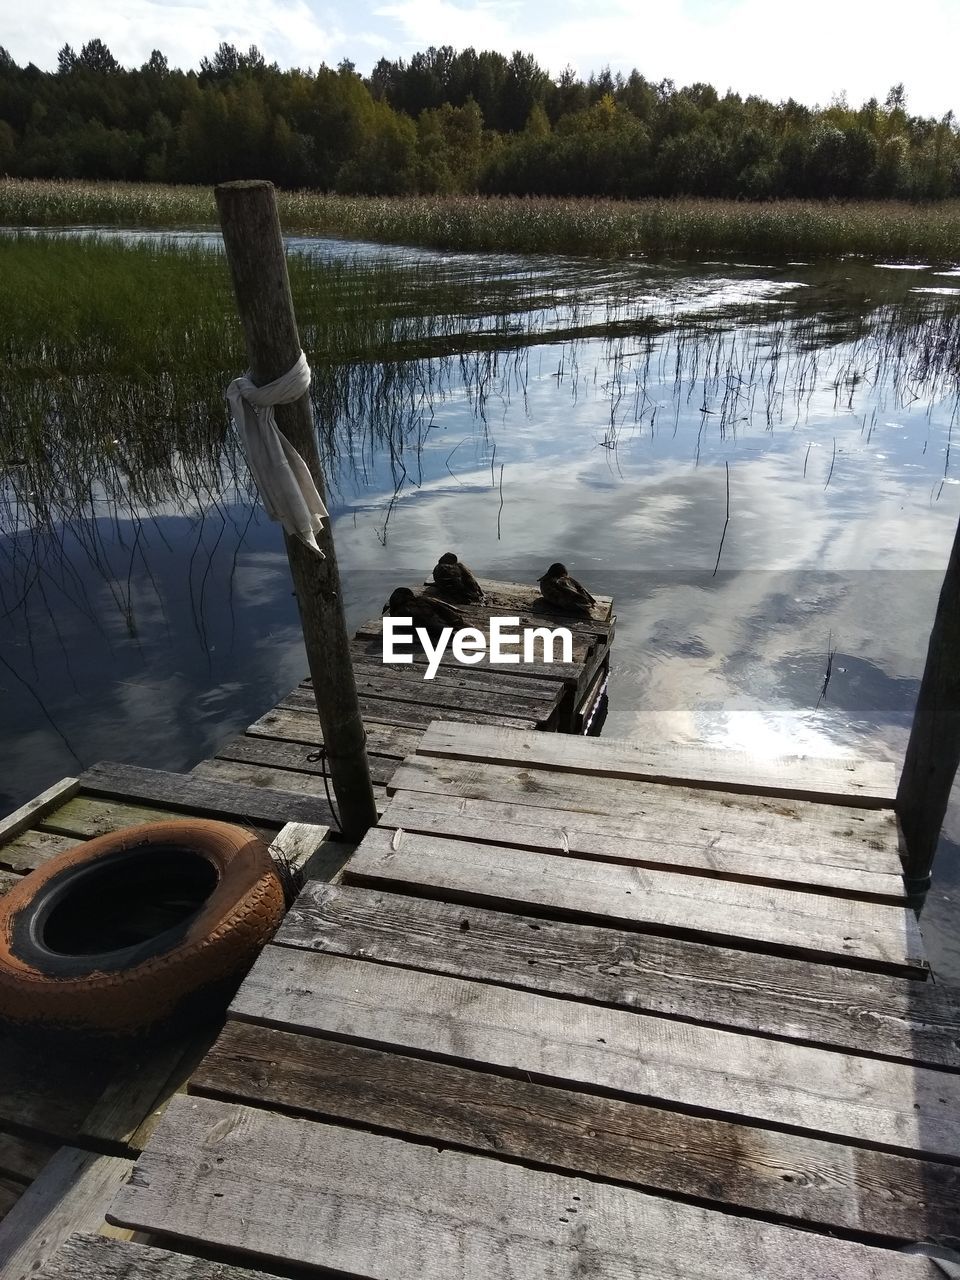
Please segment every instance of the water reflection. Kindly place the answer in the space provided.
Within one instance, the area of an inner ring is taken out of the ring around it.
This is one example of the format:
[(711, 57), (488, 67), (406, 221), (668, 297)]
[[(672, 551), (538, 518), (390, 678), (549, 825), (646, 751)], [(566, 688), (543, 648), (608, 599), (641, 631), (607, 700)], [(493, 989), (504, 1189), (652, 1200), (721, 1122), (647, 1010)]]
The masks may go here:
[[(534, 582), (550, 561), (561, 558), (589, 586), (615, 595), (619, 618), (606, 734), (701, 742), (770, 753), (834, 754), (851, 746), (900, 759), (942, 572), (960, 505), (952, 455), (960, 368), (960, 311), (953, 296), (915, 293), (938, 285), (935, 272), (880, 269), (856, 262), (767, 266), (496, 258), (389, 250), (385, 255), (411, 272), (410, 292), (393, 298), (367, 359), (356, 331), (351, 359), (325, 359), (321, 328), (305, 324), (351, 626), (378, 611), (393, 584), (423, 575), (444, 548), (458, 549), (479, 573)], [(135, 431), (113, 457), (92, 450), (81, 396), (61, 430), (73, 453), (50, 451), (51, 471), (7, 466), (0, 505), (0, 671), (6, 728), (0, 743), (0, 806), (11, 807), (61, 775), (105, 757), (175, 769), (187, 768), (260, 714), (300, 678), (305, 663), (279, 532), (260, 516), (218, 403), (225, 369), (216, 369), (203, 433), (179, 432), (172, 450), (151, 438), (149, 455), (134, 458)], [(924, 923), (937, 965), (960, 979), (960, 946), (948, 927), (958, 873), (954, 847), (947, 846)], [(426, 262), (452, 283), (473, 281), (470, 314), (417, 315)], [(297, 240), (291, 247), (319, 266), (350, 253), (341, 242)], [(489, 280), (489, 297), (476, 286), (481, 266)]]

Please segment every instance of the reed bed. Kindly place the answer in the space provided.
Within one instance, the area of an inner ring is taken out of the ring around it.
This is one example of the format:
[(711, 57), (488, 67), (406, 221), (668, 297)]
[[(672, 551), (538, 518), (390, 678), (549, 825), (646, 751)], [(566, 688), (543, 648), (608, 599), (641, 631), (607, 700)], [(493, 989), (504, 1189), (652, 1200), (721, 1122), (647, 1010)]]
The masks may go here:
[[(224, 256), (205, 245), (181, 240), (16, 233), (0, 236), (0, 269), (6, 305), (0, 313), (0, 347), (5, 357), (0, 392), (0, 533), (11, 520), (48, 522), (107, 505), (148, 506), (173, 500), (200, 501), (201, 494), (248, 482), (231, 440), (224, 396), (225, 384), (245, 368), (244, 346)], [(522, 315), (531, 332), (556, 318), (556, 296), (542, 277), (515, 272), (493, 281), (474, 264), (422, 264), (416, 269), (381, 261), (319, 261), (306, 255), (290, 255), (289, 264), (301, 338), (314, 372), (312, 391), (324, 454), (332, 459), (340, 447), (369, 456), (385, 442), (399, 452), (409, 427), (470, 350), (508, 346), (519, 339)], [(564, 310), (565, 324), (575, 323), (575, 303)]]
[[(623, 256), (635, 253), (693, 256), (704, 253), (827, 256), (854, 254), (869, 257), (956, 263), (960, 256), (960, 199), (919, 206), (902, 202), (777, 201), (763, 202), (681, 199), (629, 201), (495, 197), (413, 197), (391, 198), (327, 196), (310, 191), (280, 192), (281, 218), (286, 230), (467, 251), (505, 251)], [(85, 225), (163, 227), (216, 226), (216, 215), (211, 188), (8, 179), (0, 181), (0, 224), (12, 226), (68, 226)]]

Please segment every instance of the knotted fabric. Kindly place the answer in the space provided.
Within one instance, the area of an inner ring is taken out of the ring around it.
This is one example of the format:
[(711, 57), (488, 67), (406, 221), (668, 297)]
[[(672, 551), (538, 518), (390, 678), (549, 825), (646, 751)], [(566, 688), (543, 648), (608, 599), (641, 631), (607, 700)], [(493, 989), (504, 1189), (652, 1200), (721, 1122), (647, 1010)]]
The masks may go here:
[(323, 558), (315, 537), (322, 525), (322, 518), (328, 515), (306, 463), (290, 442), (276, 426), (274, 405), (296, 402), (309, 388), (312, 374), (302, 351), (297, 361), (281, 378), (263, 386), (255, 386), (248, 373), (230, 382), (226, 392), (232, 418), (238, 430), (248, 466), (258, 488), (265, 508), (270, 518), (281, 523), (287, 533), (298, 538)]

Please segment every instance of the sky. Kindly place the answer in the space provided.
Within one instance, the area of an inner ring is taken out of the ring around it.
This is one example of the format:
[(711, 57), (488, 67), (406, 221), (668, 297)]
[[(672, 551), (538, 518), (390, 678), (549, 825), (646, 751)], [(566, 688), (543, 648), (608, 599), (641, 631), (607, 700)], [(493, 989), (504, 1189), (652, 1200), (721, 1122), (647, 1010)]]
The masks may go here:
[(637, 68), (650, 80), (673, 79), (678, 86), (699, 81), (779, 100), (792, 97), (809, 105), (825, 105), (843, 92), (854, 106), (872, 96), (882, 100), (891, 84), (903, 81), (911, 112), (939, 116), (952, 109), (960, 116), (960, 78), (955, 71), (960, 43), (960, 0), (773, 0), (349, 0), (116, 0), (33, 0), (0, 0), (0, 42), (19, 63), (54, 68), (58, 47), (101, 37), (124, 66), (140, 65), (158, 47), (174, 66), (194, 67), (223, 40), (245, 49), (252, 43), (282, 67), (335, 65), (347, 57), (366, 74), (380, 57), (405, 58), (431, 44), (530, 52), (555, 77), (568, 65), (584, 76), (609, 64), (613, 71)]

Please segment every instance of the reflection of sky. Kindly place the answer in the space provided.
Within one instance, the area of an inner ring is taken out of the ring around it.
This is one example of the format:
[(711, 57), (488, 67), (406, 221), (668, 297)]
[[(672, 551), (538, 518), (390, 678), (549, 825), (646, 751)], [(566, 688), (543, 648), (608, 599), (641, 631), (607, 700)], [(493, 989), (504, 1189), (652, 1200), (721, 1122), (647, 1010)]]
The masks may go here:
[[(689, 333), (548, 344), (446, 364), (443, 396), (430, 399), (399, 454), (407, 473), (392, 501), (402, 470), (384, 447), (344, 453), (331, 475), (337, 544), (351, 627), (378, 610), (393, 584), (423, 577), (443, 549), (454, 548), (480, 573), (532, 582), (556, 558), (591, 586), (616, 596), (618, 623), (606, 734), (717, 744), (760, 752), (830, 754), (853, 747), (898, 759), (902, 754), (942, 572), (960, 503), (948, 460), (954, 401), (941, 386), (920, 385), (864, 340), (802, 351), (779, 329), (750, 322), (698, 343)], [(12, 806), (77, 766), (63, 739), (85, 765), (104, 757), (182, 770), (264, 711), (295, 683), (305, 666), (279, 532), (235, 497), (230, 520), (163, 510), (133, 557), (131, 529), (102, 521), (102, 550), (94, 558), (67, 535), (65, 555), (47, 546), (41, 576), (0, 641), (2, 667), (6, 730), (0, 741), (0, 777), (15, 780), (3, 799)], [(664, 310), (732, 305), (798, 281), (821, 297), (835, 276), (862, 295), (923, 285), (923, 272), (875, 271), (847, 263), (767, 273), (720, 263), (691, 278), (678, 264), (598, 264), (597, 308), (604, 290), (659, 298)], [(957, 860), (944, 857), (926, 918), (933, 959), (960, 977), (960, 947), (947, 925)], [(590, 265), (570, 259), (572, 273), (588, 277)], [(6, 540), (0, 579), (9, 572), (11, 548)], [(8, 580), (3, 609), (16, 599)]]

